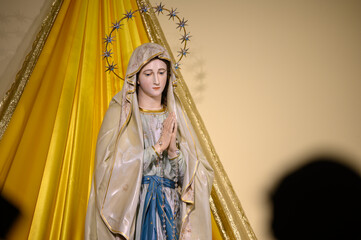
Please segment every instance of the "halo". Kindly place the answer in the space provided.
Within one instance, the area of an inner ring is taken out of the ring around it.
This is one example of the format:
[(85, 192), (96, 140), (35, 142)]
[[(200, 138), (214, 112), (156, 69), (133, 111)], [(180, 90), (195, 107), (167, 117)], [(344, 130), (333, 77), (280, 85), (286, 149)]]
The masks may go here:
[(118, 69), (116, 63), (109, 61), (112, 56), (113, 52), (112, 51), (111, 46), (115, 40), (113, 34), (114, 32), (119, 30), (123, 26), (122, 21), (126, 19), (128, 21), (133, 20), (135, 12), (139, 12), (140, 14), (145, 13), (152, 9), (158, 14), (164, 14), (164, 12), (168, 12), (169, 20), (173, 20), (177, 19), (178, 21), (176, 29), (179, 29), (179, 32), (183, 30), (183, 34), (179, 40), (183, 46), (178, 52), (178, 59), (174, 65), (174, 69), (180, 69), (180, 61), (189, 54), (189, 48), (187, 48), (187, 44), (191, 37), (190, 32), (187, 32), (185, 27), (188, 21), (183, 18), (181, 19), (178, 15), (177, 9), (170, 8), (170, 10), (164, 7), (163, 3), (160, 3), (154, 7), (150, 7), (143, 5), (138, 9), (134, 11), (131, 10), (127, 11), (121, 19), (112, 23), (111, 30), (109, 34), (105, 36), (104, 40), (105, 46), (105, 50), (102, 55), (106, 61), (106, 68), (105, 72), (112, 72), (120, 79), (125, 80), (114, 70)]

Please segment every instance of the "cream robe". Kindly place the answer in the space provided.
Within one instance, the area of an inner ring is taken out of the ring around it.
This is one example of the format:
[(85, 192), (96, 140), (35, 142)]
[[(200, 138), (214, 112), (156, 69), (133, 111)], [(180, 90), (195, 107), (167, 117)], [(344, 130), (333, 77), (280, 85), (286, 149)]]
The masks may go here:
[[(136, 92), (136, 73), (146, 64), (155, 57), (171, 61), (168, 53), (162, 46), (152, 43), (146, 43), (135, 49), (129, 62), (122, 91), (114, 96), (105, 115), (97, 140), (95, 168), (91, 191), (88, 206), (85, 229), (85, 239), (121, 239), (120, 235), (127, 239), (134, 239), (136, 217), (136, 213), (139, 203), (139, 199), (143, 170), (143, 161), (144, 149), (143, 134)], [(176, 76), (172, 70), (167, 91), (167, 107), (169, 112), (175, 112), (177, 119), (179, 134), (178, 138), (183, 157), (186, 164), (181, 195), (181, 215), (182, 221), (179, 239), (191, 239), (212, 240), (212, 233), (209, 200), (213, 179), (213, 170), (204, 156), (196, 135), (186, 114), (183, 109), (179, 100), (173, 92), (173, 88), (176, 87)]]

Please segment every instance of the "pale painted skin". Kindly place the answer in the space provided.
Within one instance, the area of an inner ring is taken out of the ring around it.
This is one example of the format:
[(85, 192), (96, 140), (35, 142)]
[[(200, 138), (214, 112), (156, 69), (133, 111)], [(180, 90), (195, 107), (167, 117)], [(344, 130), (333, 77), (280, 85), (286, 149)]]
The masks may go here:
[[(139, 79), (137, 80), (138, 88), (138, 101), (139, 105), (142, 109), (151, 110), (157, 110), (162, 109), (162, 94), (165, 88), (167, 81), (167, 64), (161, 60), (155, 58), (145, 65), (141, 70), (139, 74)], [(163, 123), (163, 128), (161, 136), (154, 148), (160, 153), (167, 149), (170, 158), (176, 157), (177, 153), (176, 140), (177, 124), (176, 117), (174, 113), (170, 113), (166, 119)]]

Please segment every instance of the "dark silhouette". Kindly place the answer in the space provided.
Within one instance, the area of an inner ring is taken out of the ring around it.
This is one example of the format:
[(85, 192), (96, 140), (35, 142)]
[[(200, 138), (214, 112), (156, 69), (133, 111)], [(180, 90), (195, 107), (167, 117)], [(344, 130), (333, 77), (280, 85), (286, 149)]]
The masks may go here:
[(347, 166), (341, 163), (338, 158), (327, 156), (319, 156), (312, 159), (305, 165), (285, 176), (279, 183), (273, 192), (271, 196), (273, 207), (272, 229), (275, 237), (279, 240), (311, 240), (315, 239), (320, 240), (331, 240), (335, 239), (340, 240), (356, 240), (361, 239), (361, 178), (357, 173)]
[(19, 211), (15, 206), (2, 196), (0, 194), (0, 239), (5, 239), (7, 234), (11, 228), (17, 218), (19, 214)]

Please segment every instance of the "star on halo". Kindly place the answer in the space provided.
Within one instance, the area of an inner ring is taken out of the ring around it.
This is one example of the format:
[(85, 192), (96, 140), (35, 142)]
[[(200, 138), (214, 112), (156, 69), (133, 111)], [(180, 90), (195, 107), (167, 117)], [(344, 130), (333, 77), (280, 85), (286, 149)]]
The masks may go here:
[(107, 35), (106, 36), (104, 39), (104, 43), (112, 43), (114, 41), (114, 37), (111, 36), (111, 34)]
[(103, 52), (102, 56), (105, 58), (112, 57), (111, 54), (113, 54), (113, 52), (111, 52), (112, 50), (107, 51), (109, 50), (107, 50)]
[(189, 51), (189, 48), (185, 49), (186, 48), (182, 49), (182, 47), (180, 51), (177, 52), (179, 53), (178, 56), (181, 56), (182, 55), (186, 57), (187, 55), (188, 53), (189, 55), (188, 49)]
[(132, 10), (126, 11), (126, 14), (122, 14), (126, 16), (125, 17), (128, 19), (126, 20), (132, 19), (134, 19), (132, 18), (136, 16), (134, 16), (135, 10), (133, 13)]
[(174, 67), (176, 70), (180, 69), (180, 65), (181, 65), (178, 61), (174, 66)]
[(115, 21), (115, 23), (113, 23), (112, 28), (117, 30), (122, 28), (120, 27), (124, 25), (125, 24), (121, 24), (121, 21), (119, 20), (120, 21)]
[(177, 23), (177, 26), (178, 24), (177, 29), (179, 28), (179, 30), (180, 30), (186, 26), (187, 26), (187, 24), (188, 20), (185, 20), (183, 17), (182, 21), (181, 19), (179, 23)]
[(174, 9), (172, 8), (170, 12), (167, 16), (169, 16), (169, 19), (173, 18), (171, 19), (174, 20), (174, 18), (177, 14), (178, 12), (175, 11), (178, 9)]
[(116, 65), (118, 64), (114, 64), (114, 62), (111, 63), (113, 64), (107, 64), (109, 65), (105, 67), (107, 68), (105, 72), (109, 71), (110, 72), (114, 72), (115, 69), (117, 69)]
[(141, 13), (144, 13), (149, 11), (149, 7), (145, 6), (147, 5), (142, 5), (142, 7), (140, 9)]
[(158, 16), (161, 12), (163, 15), (164, 5), (161, 4), (163, 3), (158, 3), (160, 4), (156, 6), (156, 8), (155, 12), (158, 13)]
[(183, 35), (182, 35), (181, 39), (178, 40), (181, 40), (181, 43), (185, 42), (190, 41), (190, 37), (193, 37), (191, 36), (190, 36), (190, 32), (187, 33)]

